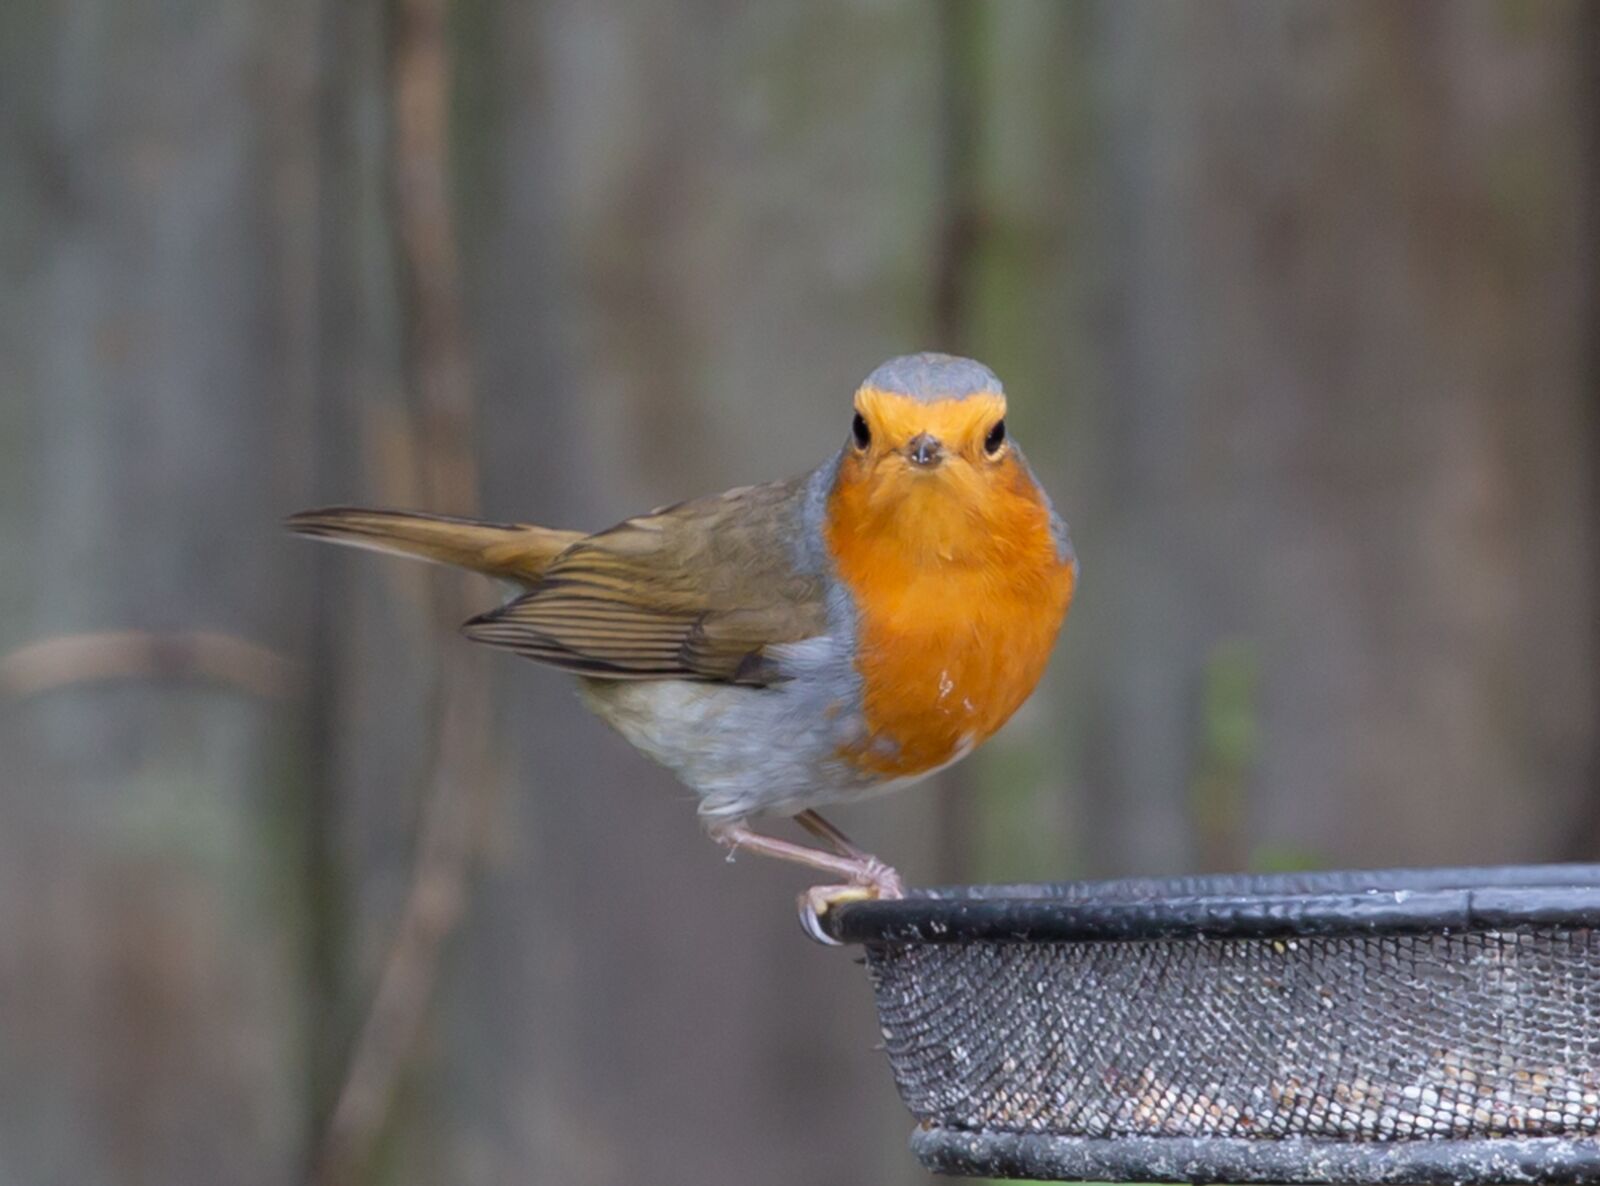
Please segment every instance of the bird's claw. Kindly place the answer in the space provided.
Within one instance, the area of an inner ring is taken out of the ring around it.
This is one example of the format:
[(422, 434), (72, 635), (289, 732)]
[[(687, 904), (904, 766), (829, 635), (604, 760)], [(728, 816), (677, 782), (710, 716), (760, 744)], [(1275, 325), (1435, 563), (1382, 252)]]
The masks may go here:
[(862, 880), (863, 887), (872, 889), (872, 897), (883, 899), (898, 899), (904, 897), (904, 886), (899, 874), (896, 870), (875, 857), (867, 857), (865, 863)]
[(834, 906), (850, 902), (869, 900), (877, 896), (871, 887), (863, 886), (813, 886), (801, 893), (798, 900), (800, 923), (806, 934), (815, 941), (825, 946), (840, 946), (840, 942), (827, 934), (820, 919)]
[(811, 939), (825, 946), (840, 946), (841, 942), (828, 934), (822, 924), (822, 916), (835, 906), (853, 902), (881, 899), (897, 899), (903, 897), (903, 886), (897, 871), (875, 859), (870, 859), (863, 871), (861, 884), (814, 886), (803, 892), (798, 898), (800, 926)]

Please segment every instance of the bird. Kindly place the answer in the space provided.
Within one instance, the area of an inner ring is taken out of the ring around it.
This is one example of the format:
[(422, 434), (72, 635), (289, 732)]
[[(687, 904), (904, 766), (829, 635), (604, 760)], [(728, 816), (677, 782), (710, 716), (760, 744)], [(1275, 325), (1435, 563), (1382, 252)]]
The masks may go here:
[[(892, 866), (856, 845), (817, 810), (910, 785), (962, 759), (996, 732), (1036, 688), (1073, 599), (1080, 571), (1068, 530), (1007, 427), (1005, 390), (992, 370), (972, 359), (927, 352), (893, 358), (872, 371), (854, 392), (849, 432), (837, 453), (806, 475), (666, 505), (596, 533), (413, 512), (337, 506), (292, 515), (286, 525), (296, 533), (477, 571), (511, 584), (511, 599), (463, 624), (464, 636), (573, 674), (587, 707), (695, 792), (704, 828), (730, 855), (743, 851), (798, 863), (833, 879), (800, 894), (800, 916), (807, 932), (826, 943), (820, 917), (844, 901), (903, 896), (903, 880)], [(772, 817), (792, 817), (817, 843), (804, 845), (754, 825)]]

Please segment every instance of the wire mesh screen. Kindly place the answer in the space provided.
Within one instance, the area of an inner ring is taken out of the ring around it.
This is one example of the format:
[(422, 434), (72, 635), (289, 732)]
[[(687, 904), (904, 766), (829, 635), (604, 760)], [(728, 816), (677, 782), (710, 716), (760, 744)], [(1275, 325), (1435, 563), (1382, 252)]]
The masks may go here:
[(1366, 937), (878, 947), (870, 955), (884, 1041), (906, 1101), (916, 1117), (954, 1128), (1089, 1136), (1286, 1137), (1369, 1139), (1600, 1134), (1600, 938), (1582, 930)]
[[(1304, 897), (1292, 894), (1293, 879), (1227, 879), (1046, 887), (958, 893), (961, 901), (873, 904), (845, 930), (865, 938), (884, 1042), (902, 1096), (922, 1126), (948, 1133), (1061, 1138), (1116, 1152), (1119, 1143), (1164, 1139), (1138, 1148), (1198, 1150), (1201, 1161), (1182, 1171), (1097, 1164), (1096, 1174), (1204, 1179), (1226, 1172), (1203, 1162), (1207, 1142), (1237, 1150), (1241, 1142), (1278, 1143), (1274, 1180), (1342, 1180), (1308, 1153), (1303, 1173), (1282, 1163), (1284, 1150), (1364, 1146), (1368, 1152), (1422, 1145), (1480, 1156), (1511, 1140), (1543, 1148), (1579, 1141), (1600, 1149), (1600, 940), (1597, 886), (1547, 888), (1577, 872), (1536, 871), (1548, 886), (1489, 892), (1510, 870), (1386, 875), (1418, 889), (1350, 892), (1350, 875), (1323, 876)], [(1409, 1178), (1585, 1180), (1576, 1173), (1505, 1172), (1451, 1165)], [(1483, 885), (1440, 892), (1440, 883), (1471, 876)], [(1369, 1161), (1348, 1174), (1366, 1180), (1385, 1179)]]

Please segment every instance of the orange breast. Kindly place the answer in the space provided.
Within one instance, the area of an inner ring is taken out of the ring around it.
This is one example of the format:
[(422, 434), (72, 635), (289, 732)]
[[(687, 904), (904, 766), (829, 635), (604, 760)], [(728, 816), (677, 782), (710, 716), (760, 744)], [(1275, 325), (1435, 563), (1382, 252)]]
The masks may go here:
[(857, 666), (863, 681), (863, 711), (869, 734), (845, 756), (857, 766), (889, 779), (921, 774), (956, 759), (995, 733), (1031, 693), (1042, 674), (1074, 591), (1074, 566), (1059, 556), (1045, 502), (1025, 470), (1016, 464), (981, 486), (921, 479), (889, 501), (846, 464), (830, 500), (826, 537), (837, 571), (854, 596), (859, 618)]

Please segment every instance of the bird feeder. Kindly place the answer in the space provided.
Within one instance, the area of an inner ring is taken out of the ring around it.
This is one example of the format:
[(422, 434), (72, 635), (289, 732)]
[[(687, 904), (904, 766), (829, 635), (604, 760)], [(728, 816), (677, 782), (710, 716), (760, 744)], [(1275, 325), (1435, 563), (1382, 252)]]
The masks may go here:
[(911, 1148), (927, 1168), (947, 1174), (1034, 1179), (1170, 1182), (1384, 1183), (1600, 1182), (1600, 889), (1600, 865), (1198, 877), (928, 890), (903, 900), (854, 903), (831, 910), (826, 923), (835, 939), (864, 946), (884, 1042), (900, 1093), (917, 1121)]

